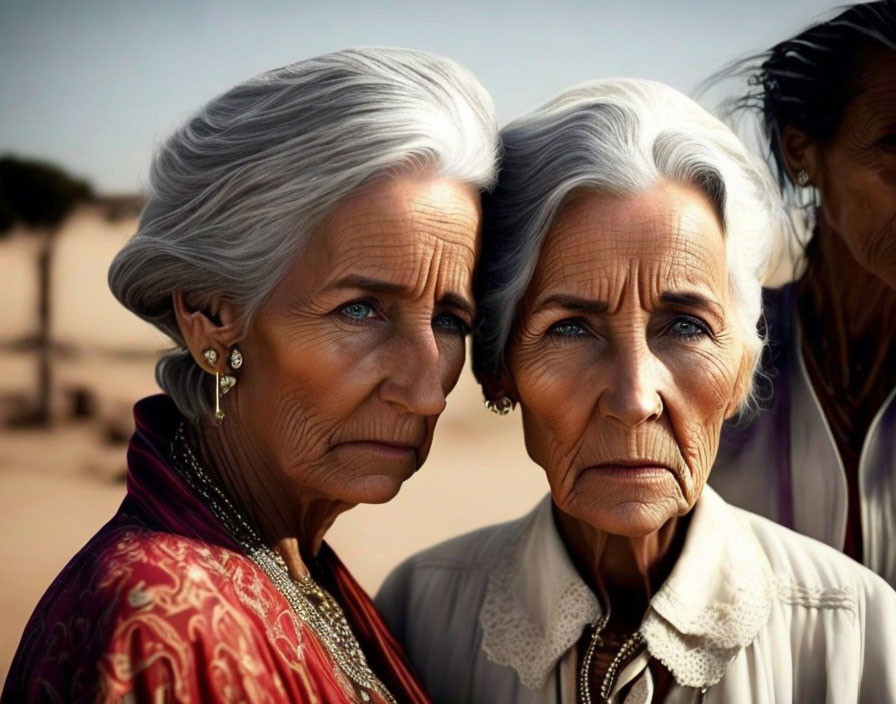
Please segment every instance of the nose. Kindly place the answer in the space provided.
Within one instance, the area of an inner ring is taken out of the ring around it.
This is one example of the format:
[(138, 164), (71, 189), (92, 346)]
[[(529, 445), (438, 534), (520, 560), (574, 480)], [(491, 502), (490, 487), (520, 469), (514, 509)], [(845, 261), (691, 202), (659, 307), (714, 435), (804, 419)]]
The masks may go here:
[(645, 347), (641, 349), (635, 348), (622, 349), (616, 352), (614, 362), (608, 370), (606, 385), (598, 400), (599, 413), (605, 418), (629, 427), (637, 426), (647, 421), (659, 419), (663, 411), (663, 401), (660, 392), (660, 382), (661, 374), (659, 361)]
[(406, 412), (410, 412), (424, 416), (438, 415), (445, 409), (446, 401), (440, 373), (441, 354), (432, 327), (428, 324), (425, 330), (410, 332), (399, 339), (397, 344), (387, 354), (389, 358), (389, 372), (380, 386), (380, 394), (382, 399)]

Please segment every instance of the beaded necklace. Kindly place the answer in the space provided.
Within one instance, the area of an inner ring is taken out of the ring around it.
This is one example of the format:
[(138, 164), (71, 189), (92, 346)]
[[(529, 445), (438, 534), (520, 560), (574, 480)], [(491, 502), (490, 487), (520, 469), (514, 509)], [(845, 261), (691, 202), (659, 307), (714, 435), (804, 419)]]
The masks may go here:
[(372, 691), (376, 691), (390, 704), (397, 702), (371, 670), (338, 602), (308, 574), (297, 580), (290, 576), (285, 561), (277, 552), (267, 546), (197, 459), (186, 439), (185, 424), (181, 422), (171, 443), (171, 456), (175, 468), (252, 561), (266, 574), (300, 619), (312, 629), (338, 666), (353, 684), (361, 701), (368, 702)]

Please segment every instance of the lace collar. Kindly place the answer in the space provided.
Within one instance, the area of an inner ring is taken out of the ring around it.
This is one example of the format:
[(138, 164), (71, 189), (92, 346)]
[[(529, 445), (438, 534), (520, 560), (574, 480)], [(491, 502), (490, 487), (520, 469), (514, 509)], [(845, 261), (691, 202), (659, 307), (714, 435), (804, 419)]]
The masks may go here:
[[(641, 626), (649, 652), (668, 668), (680, 686), (707, 687), (716, 684), (738, 651), (752, 642), (768, 618), (775, 589), (770, 565), (754, 536), (711, 488), (706, 486), (694, 509), (682, 553), (668, 579), (653, 598)], [(513, 668), (526, 688), (540, 690), (562, 655), (578, 641), (585, 627), (601, 614), (599, 601), (578, 574), (553, 522), (550, 495), (520, 522), (492, 568), (479, 618), (483, 636), (483, 650), (490, 660)]]

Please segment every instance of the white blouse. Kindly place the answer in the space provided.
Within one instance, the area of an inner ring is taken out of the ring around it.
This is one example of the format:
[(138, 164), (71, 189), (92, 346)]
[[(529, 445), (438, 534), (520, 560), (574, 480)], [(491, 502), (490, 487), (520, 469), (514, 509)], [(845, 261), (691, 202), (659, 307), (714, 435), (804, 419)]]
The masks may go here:
[[(655, 657), (674, 675), (675, 684), (664, 702), (896, 702), (896, 594), (881, 578), (831, 548), (724, 502), (709, 486), (695, 506), (681, 554), (669, 577), (652, 599), (640, 629), (647, 648), (619, 672), (612, 689), (611, 702), (621, 702), (620, 691), (627, 686), (625, 704), (653, 702), (653, 683), (647, 664)], [(580, 577), (555, 527), (549, 495), (524, 517), (456, 538), (410, 558), (392, 572), (377, 595), (377, 605), (407, 650), (435, 702), (448, 704), (567, 703), (576, 702), (576, 646), (585, 628), (601, 615), (600, 602)]]

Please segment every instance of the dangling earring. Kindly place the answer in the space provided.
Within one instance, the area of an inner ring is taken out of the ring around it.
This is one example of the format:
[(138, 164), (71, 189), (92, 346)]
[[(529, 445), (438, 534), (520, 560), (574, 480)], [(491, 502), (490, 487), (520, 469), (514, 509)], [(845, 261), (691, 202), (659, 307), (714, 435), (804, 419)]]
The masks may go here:
[(810, 177), (808, 173), (805, 169), (799, 169), (796, 174), (797, 184), (801, 187), (806, 187), (810, 182)]
[(206, 361), (214, 368), (215, 380), (215, 411), (213, 416), (215, 425), (221, 425), (226, 415), (220, 407), (221, 385), (221, 379), (218, 371), (216, 365), (218, 358), (217, 352), (212, 348), (207, 348), (202, 354)]
[[(226, 395), (236, 384), (237, 378), (232, 375), (222, 375), (218, 383), (221, 395)], [(229, 365), (234, 370), (239, 369), (243, 363), (243, 357), (238, 348), (234, 347), (229, 357)]]
[(513, 402), (506, 394), (495, 401), (487, 398), (484, 402), (485, 407), (490, 411), (500, 416), (504, 416), (510, 413), (513, 408)]

